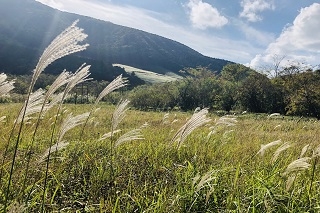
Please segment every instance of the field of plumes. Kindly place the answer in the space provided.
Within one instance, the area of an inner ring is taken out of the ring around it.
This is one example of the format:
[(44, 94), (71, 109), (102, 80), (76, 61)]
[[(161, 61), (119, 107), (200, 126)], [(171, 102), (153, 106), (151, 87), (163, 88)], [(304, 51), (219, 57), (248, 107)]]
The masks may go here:
[[(319, 207), (319, 178), (318, 161), (319, 155), (318, 139), (320, 123), (315, 120), (263, 115), (218, 116), (207, 114), (205, 118), (212, 118), (192, 132), (182, 141), (172, 141), (179, 129), (191, 119), (192, 113), (172, 112), (144, 112), (131, 109), (125, 111), (116, 131), (109, 137), (104, 133), (110, 133), (115, 106), (99, 104), (100, 109), (94, 112), (84, 128), (82, 124), (65, 133), (60, 145), (67, 144), (61, 148), (52, 148), (46, 184), (46, 157), (50, 143), (56, 108), (51, 109), (41, 120), (32, 150), (30, 144), (35, 127), (35, 120), (31, 119), (24, 124), (17, 153), (8, 200), (8, 212), (14, 212), (18, 209), (28, 212), (39, 212), (44, 194), (44, 212), (230, 212), (317, 212)], [(0, 108), (1, 172), (1, 204), (4, 202), (14, 148), (15, 131), (7, 148), (8, 137), (21, 106), (17, 104), (1, 104)], [(57, 127), (72, 112), (75, 116), (90, 111), (91, 105), (65, 105), (59, 117)], [(133, 138), (118, 144), (119, 138), (134, 129), (140, 131)], [(26, 174), (28, 156), (30, 165)]]
[[(320, 125), (318, 120), (294, 117), (284, 117), (277, 113), (269, 115), (263, 114), (249, 114), (217, 116), (206, 109), (197, 108), (194, 112), (149, 112), (130, 109), (130, 100), (122, 99), (116, 106), (99, 102), (110, 93), (130, 83), (120, 75), (107, 85), (91, 104), (66, 104), (66, 100), (73, 88), (88, 80), (90, 65), (84, 64), (75, 72), (62, 71), (53, 83), (45, 89), (35, 89), (35, 83), (45, 68), (55, 61), (67, 55), (84, 50), (89, 45), (80, 43), (87, 37), (74, 23), (54, 39), (44, 51), (35, 67), (24, 103), (0, 103), (0, 211), (5, 213), (10, 212), (186, 212), (318, 212), (320, 205), (319, 165), (320, 148), (318, 135)], [(14, 87), (14, 79), (8, 80), (6, 74), (0, 72), (0, 98), (6, 99)]]

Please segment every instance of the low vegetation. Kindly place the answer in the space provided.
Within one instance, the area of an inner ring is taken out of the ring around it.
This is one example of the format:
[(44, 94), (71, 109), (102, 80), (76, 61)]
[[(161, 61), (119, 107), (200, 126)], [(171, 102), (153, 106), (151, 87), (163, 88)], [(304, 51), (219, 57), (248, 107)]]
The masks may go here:
[[(24, 103), (4, 103), (0, 105), (0, 152), (1, 156), (0, 179), (0, 207), (2, 212), (317, 212), (319, 208), (319, 174), (318, 163), (320, 148), (317, 136), (319, 132), (319, 121), (310, 118), (282, 116), (278, 113), (268, 114), (246, 114), (218, 116), (209, 112), (208, 108), (203, 108), (207, 104), (204, 93), (201, 108), (197, 107), (193, 113), (172, 110), (164, 112), (129, 110), (129, 102), (120, 91), (115, 99), (119, 99), (117, 106), (100, 102), (115, 91), (125, 87), (129, 82), (120, 75), (107, 85), (89, 104), (65, 104), (69, 93), (78, 85), (89, 80), (89, 65), (83, 65), (74, 73), (64, 71), (45, 89), (34, 89), (40, 75), (49, 64), (65, 55), (84, 50), (87, 44), (80, 44), (86, 36), (74, 23), (55, 39), (47, 48), (37, 64), (26, 93)], [(0, 74), (0, 96), (4, 99), (13, 89), (14, 80), (7, 80), (6, 74)], [(189, 78), (181, 84), (191, 83)]]
[[(22, 139), (19, 146), (8, 199), (9, 209), (19, 206), (29, 212), (41, 211), (42, 195), (45, 188), (44, 211), (76, 212), (76, 210), (87, 212), (131, 212), (135, 211), (168, 212), (203, 212), (207, 211), (220, 212), (298, 212), (317, 211), (319, 203), (318, 137), (320, 124), (315, 120), (263, 115), (243, 115), (236, 117), (218, 117), (210, 114), (211, 121), (188, 136), (180, 146), (172, 141), (176, 132), (184, 125), (191, 114), (178, 112), (165, 113), (128, 110), (125, 117), (119, 125), (120, 132), (115, 132), (113, 138), (107, 137), (111, 129), (114, 106), (99, 104), (100, 110), (94, 113), (81, 136), (82, 126), (78, 126), (66, 133), (63, 139), (67, 146), (56, 149), (53, 145), (46, 185), (44, 186), (47, 150), (50, 145), (52, 119), (55, 115), (49, 112), (39, 125), (30, 160), (29, 170), (26, 175), (26, 166), (30, 151), (29, 146), (35, 126), (33, 122), (25, 123)], [(1, 104), (0, 117), (5, 116), (1, 123), (1, 150), (5, 150), (6, 140), (20, 106), (16, 104)], [(1, 202), (3, 205), (8, 180), (14, 145), (10, 144), (1, 168)], [(140, 129), (139, 139), (114, 146), (115, 141), (124, 134), (136, 128)], [(90, 111), (90, 105), (65, 105), (67, 111), (63, 117), (72, 111), (76, 116)], [(147, 122), (148, 126), (140, 127)], [(303, 162), (296, 162), (299, 158)]]

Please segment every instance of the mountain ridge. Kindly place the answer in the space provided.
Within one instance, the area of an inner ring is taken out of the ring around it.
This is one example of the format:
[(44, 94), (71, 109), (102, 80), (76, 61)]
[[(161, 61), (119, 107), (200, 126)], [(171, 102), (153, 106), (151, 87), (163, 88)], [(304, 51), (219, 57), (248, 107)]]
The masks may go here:
[(121, 73), (126, 74), (123, 69), (111, 65), (116, 63), (153, 71), (162, 74), (169, 72), (177, 73), (181, 70), (189, 67), (194, 68), (200, 66), (206, 67), (214, 71), (220, 72), (223, 66), (232, 62), (221, 59), (211, 58), (200, 53), (183, 44), (167, 38), (140, 30), (85, 16), (59, 11), (34, 0), (5, 0), (0, 3), (0, 13), (4, 17), (0, 21), (0, 71), (15, 74), (25, 74), (31, 72), (43, 50), (51, 41), (57, 35), (74, 21), (79, 20), (78, 24), (88, 36), (86, 42), (90, 44), (87, 50), (67, 57), (58, 61), (48, 67), (48, 72), (54, 74), (59, 73), (62, 69), (66, 68), (74, 70), (84, 62), (92, 65), (91, 71), (94, 78), (100, 80), (110, 80)]

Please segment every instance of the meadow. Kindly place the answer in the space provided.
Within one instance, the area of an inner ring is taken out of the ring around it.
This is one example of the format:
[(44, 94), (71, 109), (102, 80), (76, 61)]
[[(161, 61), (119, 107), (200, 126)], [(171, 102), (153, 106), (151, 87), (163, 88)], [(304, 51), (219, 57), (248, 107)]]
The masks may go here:
[[(319, 123), (316, 119), (297, 117), (285, 117), (278, 114), (254, 114), (220, 115), (198, 108), (193, 112), (166, 111), (149, 112), (130, 109), (130, 101), (124, 98), (115, 106), (100, 101), (114, 91), (127, 85), (128, 81), (120, 76), (116, 78), (105, 87), (92, 104), (66, 104), (65, 100), (75, 86), (88, 80), (90, 65), (83, 64), (75, 73), (63, 71), (47, 89), (34, 90), (34, 86), (39, 76), (52, 62), (67, 55), (84, 50), (88, 45), (79, 45), (87, 37), (75, 22), (58, 36), (45, 50), (34, 70), (28, 91), (24, 103), (0, 103), (0, 212), (193, 212), (318, 212), (320, 199), (319, 192), (319, 176), (318, 161), (320, 153), (319, 138)], [(7, 98), (14, 86), (14, 80), (8, 81), (6, 74), (0, 72), (0, 98)]]
[[(179, 147), (171, 141), (175, 134), (193, 113), (173, 112), (146, 112), (127, 109), (126, 115), (119, 126), (120, 131), (111, 138), (100, 140), (104, 134), (111, 131), (113, 113), (116, 107), (99, 103), (99, 110), (94, 113), (81, 136), (82, 127), (78, 126), (66, 133), (64, 138), (69, 144), (51, 155), (44, 204), (45, 212), (197, 212), (317, 212), (319, 207), (318, 148), (319, 122), (315, 120), (263, 115), (245, 115), (220, 117), (213, 114), (206, 115), (212, 119), (202, 127), (195, 129)], [(29, 212), (37, 212), (41, 209), (46, 163), (40, 161), (50, 144), (52, 121), (53, 114), (49, 113), (43, 119), (39, 127), (30, 163), (27, 181), (23, 183), (26, 168), (28, 145), (35, 127), (33, 122), (25, 125), (18, 152), (9, 199), (12, 208), (21, 208)], [(17, 104), (1, 104), (0, 109), (0, 117), (7, 116), (0, 124), (1, 130), (1, 150), (5, 150), (6, 140), (21, 106)], [(114, 148), (111, 143), (129, 130), (140, 128), (142, 137), (137, 140), (128, 141)], [(9, 148), (5, 162), (2, 166), (1, 190), (3, 199), (8, 179), (9, 167), (13, 148)], [(64, 115), (72, 111), (75, 115), (90, 111), (91, 105), (66, 105)], [(298, 159), (305, 159), (305, 165), (298, 165), (290, 170), (289, 165)], [(261, 145), (280, 140), (272, 146), (266, 148), (261, 156)]]

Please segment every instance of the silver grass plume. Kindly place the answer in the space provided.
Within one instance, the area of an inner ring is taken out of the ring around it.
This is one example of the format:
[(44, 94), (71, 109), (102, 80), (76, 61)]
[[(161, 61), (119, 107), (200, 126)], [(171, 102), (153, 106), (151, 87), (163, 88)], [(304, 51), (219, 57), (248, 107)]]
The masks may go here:
[(71, 76), (69, 81), (66, 87), (65, 92), (64, 98), (76, 85), (82, 83), (86, 81), (91, 80), (91, 79), (87, 77), (91, 74), (90, 73), (89, 70), (91, 66), (90, 65), (82, 64), (75, 73)]
[(71, 80), (72, 74), (69, 72), (65, 70), (64, 69), (51, 85), (46, 93), (46, 97), (45, 99), (47, 100), (61, 87), (66, 84)]
[(47, 149), (42, 155), (38, 161), (38, 163), (42, 163), (43, 162), (48, 158), (49, 154), (51, 155), (51, 154), (60, 150), (61, 150), (69, 145), (69, 143), (64, 141), (60, 141), (60, 142), (55, 144)]
[(6, 116), (2, 116), (1, 118), (0, 116), (0, 122), (4, 122), (6, 118)]
[(200, 177), (199, 173), (194, 179), (193, 177), (193, 184), (195, 187), (195, 192), (197, 192), (201, 190), (204, 186), (205, 184), (210, 182), (211, 181), (215, 179), (216, 178), (211, 175), (213, 175), (215, 171), (213, 170), (211, 171), (210, 171), (205, 174), (201, 177), (201, 180)]
[(303, 157), (305, 158), (301, 158), (294, 161), (290, 163), (287, 167), (285, 171), (282, 175), (285, 176), (294, 172), (297, 172), (302, 171), (307, 169), (312, 165), (307, 162), (308, 161), (312, 158), (308, 157)]
[(267, 116), (270, 118), (273, 117), (278, 117), (282, 115), (279, 113), (273, 113)]
[[(101, 99), (107, 95), (115, 90), (125, 86), (127, 85), (128, 80), (127, 80), (123, 78), (122, 79), (122, 75), (120, 75), (116, 78), (102, 90), (96, 99), (94, 104), (93, 105), (91, 109), (88, 117), (83, 126), (83, 128), (81, 132), (80, 137), (82, 137), (85, 127), (88, 122), (89, 118), (94, 111), (94, 109)], [(111, 133), (111, 137), (113, 133), (112, 133), (115, 128), (112, 128)]]
[(312, 157), (315, 158), (315, 157), (319, 157), (320, 155), (320, 145), (318, 145), (313, 151)]
[[(24, 104), (24, 106), (19, 115), (16, 121), (18, 123), (22, 122), (23, 118), (27, 120), (32, 118), (30, 116), (41, 111), (42, 106), (44, 102), (44, 90), (40, 88), (38, 90), (31, 94), (30, 95), (28, 102), (28, 105)], [(22, 113), (25, 111), (25, 114)]]
[[(33, 90), (35, 83), (40, 75), (45, 69), (49, 65), (58, 59), (73, 53), (81, 51), (87, 48), (88, 44), (82, 45), (77, 44), (82, 41), (88, 36), (82, 32), (84, 30), (75, 26), (78, 21), (75, 21), (71, 26), (66, 29), (53, 40), (49, 46), (45, 49), (38, 62), (34, 70), (33, 69), (33, 74), (30, 85), (28, 89), (28, 96), (26, 101), (20, 113), (22, 115), (21, 120), (21, 124), (19, 128), (18, 135), (17, 139), (16, 139), (13, 157), (11, 164), (9, 179), (5, 196), (4, 209), (6, 213), (8, 197), (10, 191), (11, 179), (13, 173), (15, 161), (19, 144), (22, 128), (26, 113), (29, 103), (30, 96)], [(12, 134), (17, 124), (18, 118), (17, 118), (13, 128), (12, 129)], [(47, 172), (46, 170), (45, 186), (47, 179)], [(8, 140), (10, 142), (11, 134)], [(44, 202), (42, 205), (42, 212)], [(44, 197), (45, 192), (42, 196)]]
[(13, 89), (14, 89), (13, 83), (14, 85), (14, 80), (10, 81), (6, 81), (7, 77), (7, 75), (3, 73), (0, 73), (0, 97), (6, 95)]
[(62, 91), (61, 93), (55, 94), (52, 95), (50, 102), (46, 103), (45, 108), (44, 106), (44, 110), (46, 110), (50, 109), (54, 106), (57, 105), (57, 104), (62, 102), (62, 99), (64, 94)]
[(44, 70), (46, 67), (58, 59), (71, 54), (84, 50), (90, 45), (86, 44), (83, 45), (77, 44), (83, 41), (87, 38), (87, 34), (83, 33), (83, 29), (76, 26), (78, 20), (72, 23), (72, 25), (65, 29), (62, 33), (58, 35), (44, 51), (37, 64), (33, 74), (31, 86), (32, 87), (39, 76)]
[(59, 137), (57, 143), (61, 142), (63, 137), (64, 137), (65, 133), (75, 127), (81, 124), (86, 120), (89, 115), (89, 112), (87, 112), (76, 116), (72, 116), (72, 114), (69, 114), (66, 119), (65, 119), (61, 125), (61, 127), (59, 133)]
[(280, 140), (278, 140), (271, 142), (267, 144), (262, 144), (260, 149), (257, 153), (257, 156), (259, 153), (262, 157), (264, 155), (265, 151), (271, 147), (278, 145), (282, 143), (282, 142), (281, 138)]
[(8, 76), (4, 73), (0, 73), (0, 84), (1, 84), (6, 81), (7, 77)]
[(187, 137), (192, 131), (210, 121), (212, 120), (208, 118), (207, 119), (208, 110), (209, 109), (205, 108), (193, 114), (193, 116), (187, 121), (185, 125), (184, 125), (178, 130), (174, 136), (171, 141), (171, 143), (177, 142), (178, 143), (178, 147), (179, 149), (181, 145)]
[(115, 143), (115, 148), (124, 143), (127, 142), (134, 140), (139, 140), (144, 139), (142, 134), (141, 133), (141, 129), (135, 129), (133, 130), (132, 130), (119, 137)]
[(45, 113), (50, 109), (59, 103), (63, 102), (62, 101), (63, 96), (64, 94), (62, 93), (58, 93), (60, 94), (53, 95), (51, 100), (49, 101), (51, 102), (48, 102), (42, 105), (42, 110), (41, 108), (40, 113), (38, 119), (43, 118)]
[(281, 153), (292, 146), (291, 145), (289, 142), (286, 142), (283, 144), (279, 147), (278, 147), (273, 156), (272, 160), (273, 164), (278, 158)]
[(113, 134), (115, 134), (121, 131), (119, 128), (118, 130), (114, 130), (113, 132), (106, 133), (103, 135), (101, 137), (98, 141), (104, 140), (113, 136)]
[[(34, 140), (38, 127), (40, 124), (40, 120), (49, 109), (60, 102), (62, 102), (63, 96), (64, 96), (63, 93), (56, 95), (52, 98), (54, 94), (59, 88), (66, 84), (70, 81), (72, 75), (71, 73), (66, 71), (67, 70), (63, 70), (60, 74), (51, 85), (45, 94), (43, 104), (40, 110), (35, 130), (33, 136), (33, 140)], [(49, 101), (51, 98), (53, 99), (50, 101)]]
[(169, 113), (165, 113), (162, 119), (162, 124), (168, 124), (169, 123), (168, 118), (169, 120)]
[(127, 85), (128, 82), (129, 81), (123, 78), (122, 79), (122, 74), (116, 78), (109, 84), (103, 90), (99, 95), (95, 101), (95, 105), (96, 104), (104, 97), (115, 90), (116, 90), (123, 87)]
[(308, 144), (304, 146), (301, 151), (299, 158), (302, 158), (308, 150), (310, 146), (310, 144)]
[(216, 121), (216, 125), (222, 125), (231, 126), (235, 126), (238, 121), (237, 121), (235, 117), (230, 117), (224, 116), (220, 118), (219, 118), (217, 122)]
[[(207, 136), (207, 142), (209, 141), (210, 137), (218, 131), (218, 127), (223, 126), (232, 127), (230, 126), (235, 126), (238, 121), (237, 122), (236, 117), (222, 116), (224, 117), (221, 117), (217, 120), (215, 120), (216, 122), (214, 126), (209, 127), (210, 131)], [(224, 136), (225, 136), (233, 130), (231, 130), (226, 132), (225, 131)]]
[(146, 121), (144, 124), (140, 126), (140, 129), (143, 129), (148, 127), (149, 125), (148, 121), (147, 123)]
[(286, 191), (288, 192), (292, 186), (294, 182), (297, 177), (298, 174), (294, 173), (295, 174), (291, 174), (287, 179), (286, 184)]
[(213, 192), (214, 191), (214, 187), (212, 187), (210, 183), (211, 181), (216, 179), (217, 178), (212, 175), (216, 172), (213, 170), (206, 173), (206, 174), (201, 177), (201, 180), (199, 173), (197, 176), (193, 178), (193, 185), (195, 188), (194, 193), (198, 193), (201, 189), (207, 186), (209, 187), (209, 189), (206, 194), (206, 204), (208, 203), (210, 196)]
[(121, 121), (122, 121), (125, 116), (125, 112), (128, 110), (127, 106), (130, 102), (130, 101), (126, 99), (127, 100), (121, 101), (120, 102), (114, 112), (112, 116), (112, 131), (116, 129)]

